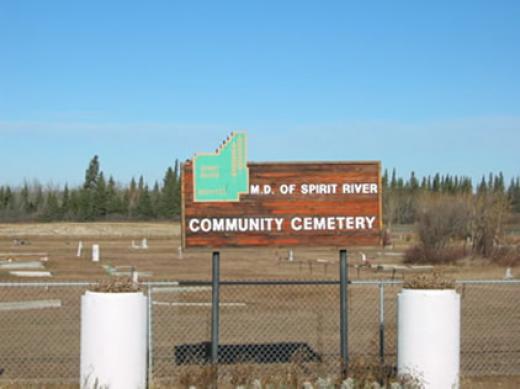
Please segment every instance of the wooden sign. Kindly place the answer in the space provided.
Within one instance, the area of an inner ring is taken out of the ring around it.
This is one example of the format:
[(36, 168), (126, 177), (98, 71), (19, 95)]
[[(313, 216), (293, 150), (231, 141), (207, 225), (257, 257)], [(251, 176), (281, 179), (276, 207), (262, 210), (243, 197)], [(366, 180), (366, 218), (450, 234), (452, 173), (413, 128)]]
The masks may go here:
[[(381, 201), (380, 162), (307, 162), (273, 163), (248, 163), (248, 191), (239, 193), (236, 200), (224, 190), (229, 187), (218, 168), (206, 169), (211, 179), (220, 180), (215, 188), (225, 198), (208, 201), (195, 201), (194, 161), (187, 161), (182, 167), (182, 243), (185, 248), (211, 248), (257, 246), (333, 246), (342, 247), (379, 245), (381, 241), (382, 216)], [(219, 166), (217, 162), (210, 162), (210, 166)], [(218, 159), (220, 154), (218, 149), (214, 156)], [(225, 143), (221, 151), (226, 149)]]

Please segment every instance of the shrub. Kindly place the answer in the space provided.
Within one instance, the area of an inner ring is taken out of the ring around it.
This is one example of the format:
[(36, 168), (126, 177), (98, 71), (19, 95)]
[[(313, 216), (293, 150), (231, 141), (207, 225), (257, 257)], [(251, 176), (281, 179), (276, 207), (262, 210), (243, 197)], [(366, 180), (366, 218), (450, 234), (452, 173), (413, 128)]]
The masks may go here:
[(466, 252), (464, 247), (454, 246), (432, 249), (426, 249), (422, 244), (412, 246), (405, 251), (404, 259), (404, 263), (409, 264), (445, 264), (452, 263), (466, 256)]
[(496, 263), (502, 265), (510, 267), (520, 265), (520, 246), (507, 246), (505, 247), (496, 248), (491, 255), (491, 260)]

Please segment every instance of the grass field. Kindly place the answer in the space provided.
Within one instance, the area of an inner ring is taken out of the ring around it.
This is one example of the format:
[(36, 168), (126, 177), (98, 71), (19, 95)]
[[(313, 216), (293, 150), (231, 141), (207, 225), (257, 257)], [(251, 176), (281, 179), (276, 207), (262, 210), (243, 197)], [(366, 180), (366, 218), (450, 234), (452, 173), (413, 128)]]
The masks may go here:
[[(137, 271), (153, 273), (146, 280), (209, 280), (211, 275), (211, 250), (186, 251), (179, 257), (180, 233), (178, 224), (164, 223), (102, 223), (82, 224), (53, 223), (49, 224), (0, 224), (0, 261), (12, 258), (12, 263), (36, 259), (43, 254), (49, 259), (43, 264), (52, 274), (52, 278), (25, 278), (9, 275), (7, 271), (0, 269), (0, 282), (25, 281), (98, 281), (109, 277), (103, 266), (134, 267)], [(335, 286), (292, 286), (262, 287), (228, 286), (221, 289), (221, 301), (226, 304), (221, 309), (221, 343), (296, 341), (304, 341), (334, 362), (338, 351), (338, 306), (339, 292)], [(79, 301), (85, 287), (20, 288), (16, 287), (0, 288), (0, 301), (60, 300), (61, 308), (6, 312), (0, 312), (0, 368), (5, 368), (4, 379), (36, 379), (44, 377), (73, 381), (79, 374)], [(491, 378), (475, 377), (502, 374), (503, 388), (517, 381), (518, 377), (504, 377), (520, 370), (520, 311), (517, 297), (518, 287), (485, 285), (460, 289), (463, 299), (462, 369), (466, 374), (465, 387), (485, 387)], [(175, 344), (209, 341), (210, 291), (207, 287), (194, 293), (171, 293), (163, 289), (155, 289), (153, 319), (154, 375), (160, 379), (174, 376), (177, 370), (172, 361)], [(338, 279), (338, 252), (336, 248), (294, 248), (294, 262), (287, 261), (288, 253), (286, 249), (247, 249), (221, 250), (221, 279)], [(379, 291), (377, 285), (366, 286), (354, 285), (349, 292), (350, 331), (349, 336), (352, 353), (377, 355), (379, 328)], [(351, 279), (370, 280), (409, 277), (409, 273), (392, 273), (354, 267), (361, 263), (362, 253), (374, 264), (402, 264), (401, 254), (414, 239), (409, 229), (403, 228), (393, 235), (394, 246), (390, 248), (355, 248), (349, 251)], [(460, 264), (439, 267), (448, 277), (456, 279), (502, 279), (505, 269), (480, 260), (464, 260)], [(389, 362), (395, 362), (395, 298), (400, 286), (385, 289), (386, 354)], [(90, 248), (94, 242), (101, 245), (101, 263), (92, 263)], [(133, 240), (137, 241), (147, 237), (149, 250), (131, 248)], [(76, 258), (77, 244), (81, 240), (85, 248), (82, 258)]]
[[(130, 266), (141, 272), (152, 273), (150, 280), (209, 279), (211, 272), (211, 250), (188, 250), (179, 257), (180, 229), (178, 223), (49, 223), (45, 224), (0, 224), (0, 261), (10, 258), (14, 261), (25, 261), (41, 257), (37, 255), (32, 257), (25, 255), (32, 253), (46, 253), (48, 258), (44, 268), (53, 274), (48, 280), (98, 280), (106, 277), (107, 273), (103, 266)], [(250, 249), (221, 249), (221, 273), (223, 278), (232, 279), (337, 278), (338, 252), (336, 248), (294, 248), (294, 262), (287, 261), (288, 248)], [(394, 248), (352, 248), (348, 254), (351, 266), (361, 263), (361, 252), (374, 264), (400, 264), (403, 260), (401, 254), (414, 238), (410, 232), (400, 232), (393, 235)], [(449, 277), (460, 279), (495, 279), (504, 277), (504, 267), (491, 265), (485, 261), (467, 260), (456, 266), (443, 266), (439, 268)], [(388, 278), (392, 275), (365, 268), (351, 271), (351, 278), (369, 279)], [(101, 248), (101, 260), (98, 264), (90, 261), (92, 243), (98, 243)], [(132, 240), (138, 241), (147, 237), (149, 250), (135, 249), (131, 247)], [(19, 281), (25, 278), (11, 276), (0, 268), (0, 281)], [(80, 239), (84, 246), (82, 258), (75, 257)], [(27, 241), (25, 245), (14, 245), (16, 239)], [(403, 276), (397, 271), (396, 277)]]

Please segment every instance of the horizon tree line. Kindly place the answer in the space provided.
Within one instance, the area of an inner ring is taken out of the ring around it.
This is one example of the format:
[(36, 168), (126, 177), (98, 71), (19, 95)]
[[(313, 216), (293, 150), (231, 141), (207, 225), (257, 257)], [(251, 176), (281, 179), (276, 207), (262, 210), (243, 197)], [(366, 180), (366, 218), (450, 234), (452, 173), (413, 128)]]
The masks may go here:
[(471, 198), (476, 200), (492, 196), (501, 199), (512, 212), (520, 213), (520, 176), (512, 178), (508, 186), (506, 185), (503, 173), (483, 175), (480, 181), (475, 185), (471, 177), (437, 173), (432, 176), (426, 176), (419, 179), (412, 170), (409, 179), (398, 177), (395, 167), (390, 175), (385, 169), (382, 179), (384, 221), (386, 225), (399, 224), (410, 224), (418, 221), (421, 202), (425, 197), (446, 196), (455, 199), (466, 199)]
[(128, 185), (119, 184), (112, 176), (106, 177), (100, 166), (99, 156), (95, 155), (91, 160), (85, 172), (85, 177), (82, 185), (72, 188), (65, 184), (63, 188), (50, 187), (44, 188), (38, 181), (31, 184), (26, 182), (19, 188), (12, 188), (7, 185), (0, 186), (0, 221), (80, 221), (109, 220), (153, 220), (157, 219), (174, 220), (180, 216), (180, 165), (177, 159), (172, 167), (168, 167), (161, 183), (156, 181), (151, 188), (146, 182), (142, 174), (137, 180), (133, 177)]
[[(0, 221), (84, 221), (107, 220), (174, 220), (179, 218), (181, 212), (180, 163), (176, 159), (174, 165), (167, 168), (162, 182), (156, 181), (150, 188), (142, 175), (125, 185), (116, 181), (113, 176), (106, 177), (100, 166), (99, 156), (95, 155), (89, 162), (82, 185), (70, 187), (66, 184), (62, 187), (45, 187), (37, 181), (32, 183), (24, 182), (22, 187), (0, 186)], [(456, 197), (481, 196), (485, 194), (493, 194), (503, 196), (509, 204), (511, 211), (520, 213), (520, 175), (512, 179), (507, 186), (502, 172), (485, 176), (475, 185), (470, 177), (438, 173), (432, 176), (418, 178), (413, 171), (408, 178), (399, 177), (395, 168), (390, 175), (386, 168), (382, 176), (383, 208), (385, 224), (409, 224), (418, 221), (420, 199), (426, 195), (444, 194)]]

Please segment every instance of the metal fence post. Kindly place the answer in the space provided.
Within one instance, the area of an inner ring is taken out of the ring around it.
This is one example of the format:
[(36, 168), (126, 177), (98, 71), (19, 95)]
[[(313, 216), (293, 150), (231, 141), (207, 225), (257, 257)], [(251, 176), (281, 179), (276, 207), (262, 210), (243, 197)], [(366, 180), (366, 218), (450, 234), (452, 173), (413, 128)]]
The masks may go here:
[(380, 359), (381, 363), (384, 363), (385, 351), (385, 337), (384, 306), (384, 283), (380, 281), (379, 288), (379, 292), (380, 296), (379, 297), (380, 301), (379, 306), (379, 349)]
[(212, 308), (211, 331), (211, 363), (214, 364), (218, 363), (218, 356), (219, 334), (219, 297), (220, 275), (220, 252), (213, 252), (212, 257)]
[(148, 370), (147, 368), (148, 376), (148, 387), (152, 387), (153, 377), (153, 287), (148, 285), (148, 326), (147, 330), (148, 334)]
[(343, 365), (342, 369), (347, 369), (349, 360), (348, 343), (348, 278), (348, 267), (347, 250), (343, 249), (340, 252), (340, 346), (341, 358)]

